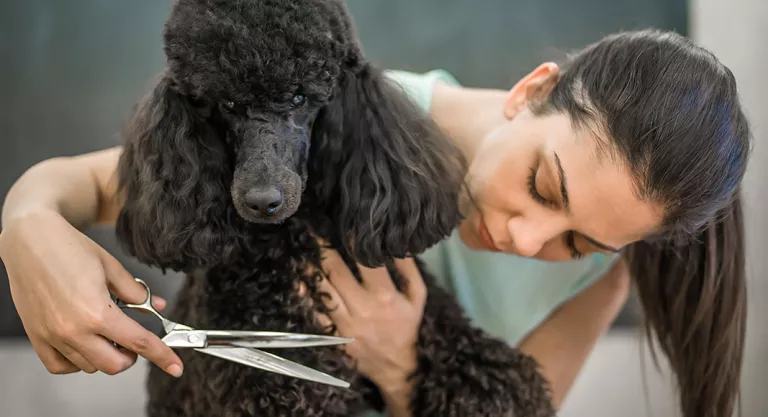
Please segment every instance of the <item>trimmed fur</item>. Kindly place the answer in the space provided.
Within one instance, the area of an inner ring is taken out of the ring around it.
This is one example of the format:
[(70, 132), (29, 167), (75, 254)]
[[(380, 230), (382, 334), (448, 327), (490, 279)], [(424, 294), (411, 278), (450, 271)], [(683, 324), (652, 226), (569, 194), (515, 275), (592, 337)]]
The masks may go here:
[[(346, 6), (334, 0), (177, 0), (163, 34), (168, 64), (153, 90), (137, 105), (124, 133), (124, 152), (119, 165), (120, 190), (125, 201), (117, 226), (118, 237), (128, 251), (146, 264), (189, 274), (170, 318), (198, 328), (333, 333), (315, 323), (315, 310), (295, 292), (300, 281), (306, 283), (317, 310), (324, 311), (316, 283), (324, 278), (316, 235), (326, 240), (354, 267), (355, 262), (368, 266), (388, 265), (398, 287), (403, 289), (398, 275), (391, 267), (391, 258), (416, 255), (448, 236), (461, 220), (457, 200), (467, 166), (460, 153), (423, 112), (362, 55)], [(434, 278), (419, 264), (429, 292), (418, 342), (419, 366), (413, 377), (412, 411), (415, 416), (504, 416), (537, 417), (554, 415), (547, 386), (534, 360), (471, 325), (454, 298), (435, 284)], [(177, 380), (153, 366), (148, 377), (148, 416), (352, 416), (369, 406), (381, 408), (382, 402), (374, 385), (355, 372), (339, 348), (281, 349), (277, 354), (351, 382), (347, 390), (261, 371), (189, 350), (178, 351), (185, 364), (185, 374)], [(271, 215), (249, 208), (247, 192), (273, 186), (283, 195), (280, 207)]]

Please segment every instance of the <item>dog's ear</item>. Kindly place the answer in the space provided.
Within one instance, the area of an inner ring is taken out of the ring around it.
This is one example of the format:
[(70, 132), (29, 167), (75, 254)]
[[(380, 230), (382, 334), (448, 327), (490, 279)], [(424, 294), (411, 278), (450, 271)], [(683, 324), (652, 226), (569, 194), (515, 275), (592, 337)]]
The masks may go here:
[(205, 110), (197, 107), (184, 95), (175, 90), (170, 79), (162, 77), (151, 92), (136, 105), (123, 133), (124, 149), (119, 162), (118, 177), (120, 196), (124, 203), (117, 222), (116, 231), (119, 239), (129, 253), (147, 264), (177, 270), (201, 266), (215, 258), (212, 253), (223, 253), (227, 250), (226, 233), (219, 233), (226, 218), (226, 200), (230, 197), (225, 181), (229, 165), (222, 139), (214, 131), (214, 127), (204, 119)]
[(420, 253), (451, 233), (460, 220), (458, 198), (466, 170), (466, 162), (461, 152), (438, 128), (424, 111), (416, 106), (399, 86), (376, 68), (366, 64), (360, 72), (346, 74), (333, 99), (321, 112), (316, 123), (311, 150), (310, 186), (321, 202), (327, 204), (326, 212), (334, 221), (334, 240), (360, 263), (369, 266), (380, 265), (393, 257), (405, 257)]

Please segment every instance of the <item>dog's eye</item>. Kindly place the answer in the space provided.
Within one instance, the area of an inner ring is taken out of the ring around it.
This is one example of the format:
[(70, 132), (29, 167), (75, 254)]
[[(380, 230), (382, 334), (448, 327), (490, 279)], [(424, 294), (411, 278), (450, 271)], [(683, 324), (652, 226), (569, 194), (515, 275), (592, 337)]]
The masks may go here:
[(297, 94), (293, 96), (291, 106), (295, 109), (303, 106), (306, 102), (306, 97), (301, 94)]
[(244, 107), (242, 104), (234, 102), (235, 101), (226, 101), (222, 103), (222, 105), (223, 109), (229, 113), (238, 114), (240, 114), (244, 112)]

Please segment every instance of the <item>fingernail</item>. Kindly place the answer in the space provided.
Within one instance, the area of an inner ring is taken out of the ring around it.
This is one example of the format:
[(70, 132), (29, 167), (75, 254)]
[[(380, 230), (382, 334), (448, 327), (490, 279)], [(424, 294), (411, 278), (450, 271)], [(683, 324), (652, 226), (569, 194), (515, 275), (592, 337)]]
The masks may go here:
[(157, 308), (161, 309), (165, 308), (166, 304), (165, 300), (159, 297), (153, 295), (152, 299), (152, 303), (155, 308)]
[(179, 378), (182, 374), (182, 367), (177, 364), (173, 364), (168, 367), (167, 372), (173, 376)]

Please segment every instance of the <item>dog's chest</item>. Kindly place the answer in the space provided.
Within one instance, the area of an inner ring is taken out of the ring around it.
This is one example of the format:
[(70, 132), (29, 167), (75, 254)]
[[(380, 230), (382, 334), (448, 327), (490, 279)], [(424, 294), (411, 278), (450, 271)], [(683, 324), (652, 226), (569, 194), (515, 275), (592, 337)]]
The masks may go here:
[[(187, 283), (180, 294), (177, 315), (180, 321), (206, 328), (241, 330), (267, 330), (318, 334), (323, 332), (315, 323), (310, 300), (315, 293), (307, 290), (306, 295), (299, 295), (298, 282), (308, 282), (312, 255), (302, 254), (293, 258), (290, 263), (278, 264), (274, 258), (264, 258), (247, 268), (218, 268), (189, 274)], [(354, 389), (344, 389), (291, 378), (234, 364), (220, 363), (218, 369), (230, 378), (224, 384), (238, 402), (238, 406), (248, 403), (255, 412), (247, 415), (353, 415), (365, 408), (362, 394), (367, 388), (360, 385), (364, 382), (350, 367), (342, 352), (333, 346), (308, 349), (281, 349), (273, 352), (284, 358), (341, 378), (353, 384)], [(209, 367), (215, 359), (202, 357), (189, 366)]]

